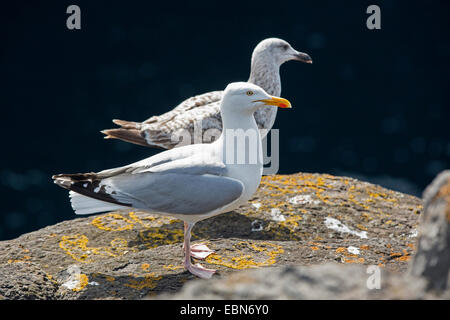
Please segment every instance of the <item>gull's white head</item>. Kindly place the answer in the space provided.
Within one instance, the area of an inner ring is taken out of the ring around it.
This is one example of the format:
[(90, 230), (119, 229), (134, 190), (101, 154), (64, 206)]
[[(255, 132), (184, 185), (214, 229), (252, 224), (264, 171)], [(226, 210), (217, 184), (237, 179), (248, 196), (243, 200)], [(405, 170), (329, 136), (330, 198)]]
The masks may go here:
[(253, 114), (257, 109), (269, 106), (276, 106), (282, 108), (291, 108), (291, 103), (287, 100), (282, 98), (269, 95), (259, 86), (246, 82), (235, 82), (228, 85), (225, 90), (222, 98), (222, 102), (221, 106), (222, 112), (232, 112), (236, 114)]
[(279, 66), (286, 62), (290, 60), (297, 60), (302, 62), (312, 64), (312, 59), (308, 54), (295, 50), (287, 41), (277, 38), (269, 38), (260, 42), (255, 48), (252, 55), (252, 63), (267, 62), (275, 64)]

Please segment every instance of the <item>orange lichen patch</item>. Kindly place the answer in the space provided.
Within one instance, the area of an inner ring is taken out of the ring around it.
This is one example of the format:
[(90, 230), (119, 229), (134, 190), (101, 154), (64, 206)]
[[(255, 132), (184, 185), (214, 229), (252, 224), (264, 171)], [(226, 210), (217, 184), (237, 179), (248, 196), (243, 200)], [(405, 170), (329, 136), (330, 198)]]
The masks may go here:
[(354, 259), (348, 259), (344, 258), (343, 261), (343, 262), (348, 263), (364, 263), (365, 261), (365, 259), (364, 258)]
[(287, 191), (286, 190), (274, 184), (268, 182), (263, 179), (261, 180), (261, 184), (269, 187), (269, 189), (276, 189), (283, 192), (283, 193)]
[[(367, 210), (371, 209), (370, 208), (370, 207), (356, 200), (356, 198), (354, 194), (350, 193), (348, 193), (348, 200), (353, 203)], [(353, 187), (353, 189), (356, 187), (352, 186), (350, 189), (352, 190)]]
[(323, 202), (329, 204), (333, 204), (332, 202), (328, 200), (329, 198), (329, 196), (323, 196), (322, 194), (323, 190), (319, 190), (321, 191), (316, 191), (316, 197), (320, 199)]
[(108, 282), (112, 282), (115, 281), (115, 277), (109, 276), (106, 275), (105, 278)]
[[(390, 253), (390, 257), (389, 261), (391, 259), (399, 261), (407, 261), (409, 260), (411, 256), (410, 255), (405, 248), (404, 250), (403, 248), (402, 253), (398, 252), (392, 252)], [(385, 259), (381, 259), (379, 260), (383, 260)]]
[(402, 252), (402, 254), (398, 253), (392, 253), (391, 256), (394, 257), (395, 260), (404, 261), (409, 261), (411, 257), (409, 253), (408, 253), (406, 249), (403, 249)]
[(357, 224), (356, 226), (359, 230), (368, 231), (368, 228), (361, 224)]
[(393, 252), (389, 255), (392, 257), (397, 256), (402, 256), (402, 253), (398, 252)]
[[(350, 186), (347, 191), (347, 199), (344, 200), (344, 203), (339, 203), (342, 205), (346, 202), (350, 202), (367, 210), (371, 209), (370, 205), (381, 201), (385, 201), (389, 203), (397, 202), (397, 199), (388, 196), (388, 193), (382, 192), (380, 188), (371, 186), (363, 187)], [(363, 213), (362, 216), (366, 221), (373, 220), (367, 213)], [(385, 214), (378, 208), (372, 208), (382, 215)]]
[(339, 247), (336, 249), (336, 253), (343, 253), (347, 252), (347, 249), (344, 247)]
[(151, 289), (155, 288), (158, 280), (162, 279), (162, 276), (157, 276), (153, 273), (149, 273), (145, 275), (143, 279), (133, 279), (128, 283), (124, 285), (126, 286), (138, 290), (147, 289), (145, 288)]
[(407, 246), (412, 249), (415, 249), (415, 245), (412, 243), (408, 243)]
[[(390, 198), (386, 193), (382, 192), (376, 192), (373, 187), (371, 188), (367, 188), (367, 192), (370, 197), (372, 198), (376, 198), (381, 199), (388, 202), (397, 202), (399, 201), (395, 198)], [(375, 191), (370, 191), (373, 190)]]
[(6, 262), (9, 264), (22, 262), (26, 262), (31, 259), (31, 257), (27, 255), (26, 255), (21, 259), (10, 259)]
[(369, 250), (369, 246), (367, 245), (361, 245), (360, 248), (362, 250)]
[(120, 231), (133, 229), (134, 225), (133, 221), (125, 217), (120, 214), (114, 213), (107, 213), (109, 214), (102, 215), (95, 218), (91, 222), (91, 224), (98, 228), (102, 230), (109, 231)]
[(61, 240), (59, 243), (59, 247), (64, 250), (64, 252), (70, 256), (75, 260), (79, 262), (88, 263), (95, 261), (95, 257), (115, 257), (124, 254), (129, 249), (127, 243), (125, 239), (118, 238), (114, 239), (110, 242), (110, 247), (88, 247), (87, 244), (89, 240), (85, 235), (76, 234), (74, 235), (66, 236), (62, 236)]
[(385, 264), (381, 263), (380, 263), (376, 266), (381, 267), (385, 267)]
[(150, 267), (150, 265), (146, 263), (145, 263), (141, 265), (141, 269), (146, 272)]
[(174, 271), (172, 270), (182, 269), (185, 267), (183, 266), (175, 266), (171, 264), (167, 265), (164, 265), (163, 268), (167, 270), (171, 270)]
[(388, 248), (391, 248), (392, 247), (391, 244), (386, 244), (387, 249)]
[(396, 260), (403, 261), (409, 261), (410, 260), (410, 256), (402, 256), (395, 259), (398, 259)]
[[(266, 186), (270, 190), (276, 190), (282, 192), (272, 194), (272, 196), (280, 196), (284, 194), (296, 194), (300, 193), (305, 192), (311, 193), (311, 191), (316, 191), (316, 196), (321, 200), (325, 202), (330, 203), (327, 197), (321, 194), (323, 191), (331, 186), (327, 185), (324, 178), (328, 177), (323, 177), (315, 176), (311, 174), (303, 174), (298, 176), (285, 176), (281, 175), (277, 176), (266, 176), (262, 178), (261, 185)], [(282, 184), (281, 188), (278, 184)]]
[[(284, 251), (281, 246), (270, 243), (264, 242), (257, 245), (251, 243), (241, 242), (232, 246), (238, 251), (238, 256), (235, 256), (235, 251), (227, 251), (227, 256), (223, 256), (218, 254), (212, 254), (206, 258), (206, 262), (217, 265), (221, 265), (229, 268), (238, 269), (245, 269), (273, 265), (276, 261), (276, 257)], [(239, 247), (243, 247), (244, 246), (254, 252), (253, 254), (245, 254), (243, 249), (239, 249)], [(255, 257), (255, 253), (264, 253), (265, 257)]]
[[(9, 264), (23, 262), (30, 262), (27, 260), (31, 260), (31, 256), (27, 255), (25, 255), (21, 258), (15, 259), (11, 259), (7, 260), (8, 265)], [(30, 251), (30, 250), (26, 248), (21, 244), (18, 245), (18, 246), (24, 254), (25, 253), (29, 253)]]
[[(349, 252), (349, 248), (342, 247), (338, 247), (336, 250), (336, 253), (343, 254), (343, 255), (348, 258), (343, 258), (343, 261), (349, 263), (362, 263), (364, 262), (364, 258), (360, 258), (356, 260), (352, 259), (346, 259), (349, 258), (358, 258), (358, 254), (356, 254)], [(353, 262), (350, 262), (351, 261)]]
[(88, 282), (88, 277), (84, 274), (78, 274), (80, 275), (76, 275), (78, 279), (78, 283), (76, 287), (71, 289), (73, 290), (72, 291), (78, 292), (82, 290), (87, 286), (89, 281)]
[(312, 248), (310, 249), (315, 251), (319, 250), (319, 247), (315, 246), (309, 247)]

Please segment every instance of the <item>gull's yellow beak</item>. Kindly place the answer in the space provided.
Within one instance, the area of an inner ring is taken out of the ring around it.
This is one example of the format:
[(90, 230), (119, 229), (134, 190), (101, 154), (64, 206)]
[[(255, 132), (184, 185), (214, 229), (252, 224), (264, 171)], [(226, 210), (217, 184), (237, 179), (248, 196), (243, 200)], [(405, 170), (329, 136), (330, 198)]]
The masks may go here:
[(291, 104), (288, 100), (283, 98), (277, 97), (272, 96), (270, 99), (255, 100), (261, 102), (262, 102), (267, 105), (273, 106), (277, 106), (281, 108), (292, 108)]

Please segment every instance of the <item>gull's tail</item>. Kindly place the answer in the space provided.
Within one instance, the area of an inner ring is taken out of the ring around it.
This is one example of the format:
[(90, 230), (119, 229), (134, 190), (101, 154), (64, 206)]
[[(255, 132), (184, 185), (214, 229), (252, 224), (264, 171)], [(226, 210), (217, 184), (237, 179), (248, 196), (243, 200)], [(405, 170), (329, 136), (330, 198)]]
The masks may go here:
[(69, 195), (72, 207), (76, 214), (81, 215), (97, 213), (126, 209), (128, 207), (113, 204), (88, 197), (77, 193), (73, 191), (69, 191)]
[(148, 147), (152, 147), (147, 142), (141, 133), (141, 123), (114, 119), (113, 122), (122, 127), (120, 128), (102, 130), (101, 133), (105, 134), (105, 139), (117, 139), (125, 141), (131, 143)]
[(129, 209), (130, 204), (121, 202), (117, 199), (113, 197), (114, 193), (105, 189), (105, 186), (100, 185), (101, 181), (101, 177), (95, 173), (87, 173), (83, 174), (61, 174), (52, 176), (54, 183), (63, 188), (70, 190), (69, 195), (72, 207), (76, 214), (88, 214), (104, 212), (118, 210)]

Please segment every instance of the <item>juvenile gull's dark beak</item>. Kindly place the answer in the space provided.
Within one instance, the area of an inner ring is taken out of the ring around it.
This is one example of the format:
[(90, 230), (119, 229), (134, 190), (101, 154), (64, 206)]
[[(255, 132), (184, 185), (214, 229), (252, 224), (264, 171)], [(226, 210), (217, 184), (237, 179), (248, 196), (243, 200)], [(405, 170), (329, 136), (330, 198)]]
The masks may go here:
[(308, 54), (301, 52), (296, 52), (294, 55), (295, 58), (293, 59), (306, 63), (311, 64), (313, 63), (312, 59)]

